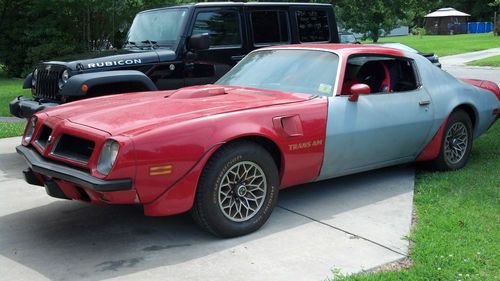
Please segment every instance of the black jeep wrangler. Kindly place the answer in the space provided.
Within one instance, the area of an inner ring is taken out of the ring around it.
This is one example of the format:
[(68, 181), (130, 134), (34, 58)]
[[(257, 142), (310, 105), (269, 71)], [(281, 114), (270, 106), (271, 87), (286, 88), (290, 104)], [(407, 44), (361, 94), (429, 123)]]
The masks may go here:
[(129, 30), (125, 44), (121, 50), (97, 52), (95, 57), (68, 62), (52, 61), (38, 64), (32, 73), (24, 81), (23, 88), (31, 89), (33, 100), (21, 96), (10, 102), (10, 113), (17, 117), (28, 118), (37, 111), (66, 102), (104, 95), (128, 92), (175, 89), (186, 86), (211, 83), (216, 81), (248, 53), (257, 48), (272, 45), (282, 44), (328, 42), (338, 43), (339, 39), (333, 7), (327, 4), (295, 3), (201, 3), (163, 8), (144, 11), (137, 14)]

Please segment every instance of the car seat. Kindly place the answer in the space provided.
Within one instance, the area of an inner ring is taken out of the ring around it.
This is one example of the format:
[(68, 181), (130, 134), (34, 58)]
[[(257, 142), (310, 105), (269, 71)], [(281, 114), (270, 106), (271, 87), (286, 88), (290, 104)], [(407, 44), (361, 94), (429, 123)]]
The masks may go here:
[(366, 84), (371, 87), (372, 93), (377, 92), (385, 92), (389, 93), (391, 90), (390, 76), (389, 69), (386, 62), (376, 61), (368, 61), (361, 67), (356, 77), (360, 84), (361, 83)]

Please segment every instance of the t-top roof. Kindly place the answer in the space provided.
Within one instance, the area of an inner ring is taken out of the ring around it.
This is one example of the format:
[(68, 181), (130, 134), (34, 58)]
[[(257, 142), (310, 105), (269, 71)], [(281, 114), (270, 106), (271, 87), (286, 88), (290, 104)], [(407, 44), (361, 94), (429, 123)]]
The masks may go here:
[(470, 15), (459, 11), (453, 8), (442, 8), (435, 11), (426, 15), (425, 18), (434, 17), (448, 17), (452, 16), (459, 17), (463, 17), (470, 16)]

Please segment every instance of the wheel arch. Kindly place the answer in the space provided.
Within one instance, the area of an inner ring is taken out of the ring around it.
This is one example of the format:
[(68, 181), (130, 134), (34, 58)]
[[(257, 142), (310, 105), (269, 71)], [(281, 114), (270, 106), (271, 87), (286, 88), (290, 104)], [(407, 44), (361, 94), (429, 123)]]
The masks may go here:
[[(71, 97), (79, 97), (86, 96), (88, 90), (100, 87), (104, 87), (128, 85), (134, 85), (148, 91), (157, 90), (156, 86), (151, 79), (142, 72), (131, 70), (121, 70), (119, 71), (110, 71), (87, 73), (75, 75), (70, 77), (66, 85), (62, 88), (61, 93), (62, 96)], [(81, 87), (86, 84), (86, 88), (85, 92)]]
[(476, 108), (470, 104), (464, 103), (454, 107), (446, 117), (436, 133), (429, 143), (422, 150), (419, 154), (416, 159), (417, 162), (428, 161), (436, 159), (440, 153), (444, 130), (450, 116), (454, 113), (460, 110), (464, 111), (468, 115), (471, 120), (472, 128), (473, 135), (474, 135), (474, 131), (477, 126), (478, 119), (477, 114)]
[(280, 173), (281, 178), (281, 172), (283, 161), (283, 153), (279, 147), (274, 141), (267, 137), (260, 135), (246, 135), (244, 136), (240, 136), (229, 140), (212, 152), (212, 156), (223, 147), (229, 144), (235, 143), (241, 141), (248, 141), (256, 144), (260, 146), (266, 150), (270, 154), (274, 161), (277, 168)]
[(467, 113), (467, 114), (471, 120), (472, 125), (472, 129), (473, 133), (476, 127), (477, 127), (478, 117), (477, 109), (472, 105), (467, 103), (463, 103), (465, 104), (461, 104), (455, 107), (450, 114), (450, 115), (459, 110), (462, 110)]

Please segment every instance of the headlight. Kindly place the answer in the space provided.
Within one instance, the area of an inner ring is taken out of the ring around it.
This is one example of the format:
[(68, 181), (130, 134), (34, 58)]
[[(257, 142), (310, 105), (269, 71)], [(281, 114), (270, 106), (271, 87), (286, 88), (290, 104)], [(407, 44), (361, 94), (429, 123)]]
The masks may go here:
[(36, 116), (32, 116), (30, 119), (25, 132), (24, 138), (24, 142), (27, 144), (30, 142), (34, 132), (37, 120), (37, 118)]
[(102, 174), (104, 175), (108, 175), (110, 171), (114, 164), (118, 154), (119, 148), (119, 143), (114, 140), (107, 140), (104, 145), (101, 152), (98, 163), (97, 167), (97, 171)]
[(35, 69), (32, 75), (32, 82), (31, 80), (32, 87), (35, 87), (36, 86), (38, 71), (38, 69)]
[(69, 78), (69, 72), (68, 70), (64, 70), (61, 75), (61, 77), (58, 84), (60, 89), (62, 89), (62, 88), (67, 82)]

